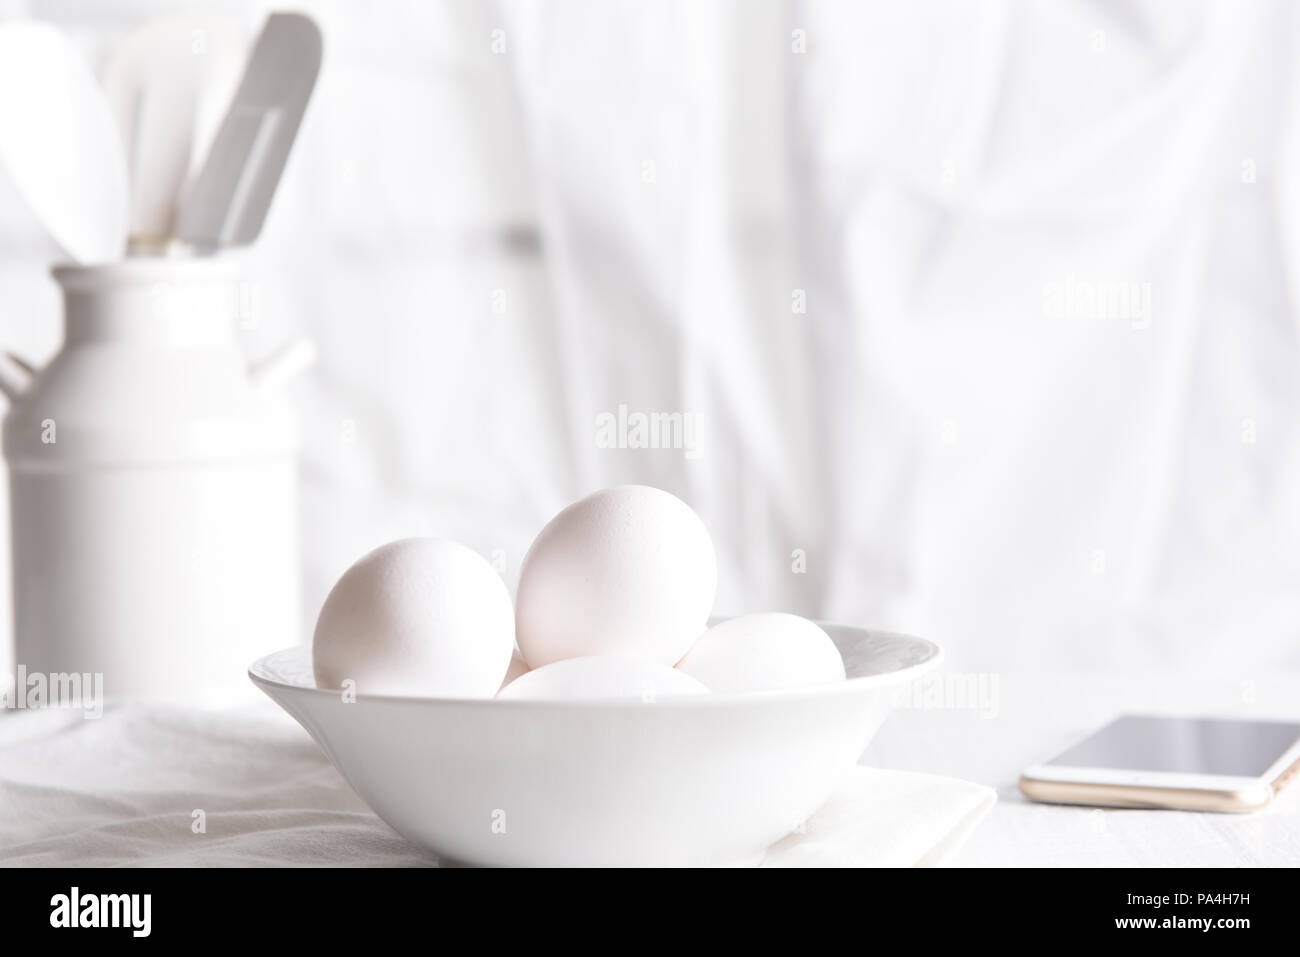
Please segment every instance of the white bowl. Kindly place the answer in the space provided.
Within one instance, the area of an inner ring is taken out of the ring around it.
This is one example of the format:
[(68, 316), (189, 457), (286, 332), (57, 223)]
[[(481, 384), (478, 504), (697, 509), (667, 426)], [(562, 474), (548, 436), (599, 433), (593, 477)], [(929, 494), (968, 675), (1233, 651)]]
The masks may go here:
[(491, 865), (703, 865), (755, 863), (769, 846), (799, 825), (824, 803), (838, 779), (855, 764), (892, 707), (896, 690), (938, 662), (938, 646), (920, 638), (825, 624), (845, 660), (848, 681), (787, 691), (618, 701), (458, 700), (361, 695), (347, 704), (339, 692), (315, 687), (309, 647), (292, 648), (260, 659), (249, 668), (250, 678), (307, 730), (354, 789), (379, 816), (408, 839), (450, 861)]

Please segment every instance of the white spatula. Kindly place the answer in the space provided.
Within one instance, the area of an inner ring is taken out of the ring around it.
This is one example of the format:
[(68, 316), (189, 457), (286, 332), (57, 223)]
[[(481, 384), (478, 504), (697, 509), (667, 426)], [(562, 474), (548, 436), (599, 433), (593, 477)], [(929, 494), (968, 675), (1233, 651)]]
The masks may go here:
[(271, 14), (254, 47), (247, 69), (196, 182), (181, 203), (176, 235), (200, 252), (252, 243), (259, 234), (319, 72), (322, 49), (321, 35), (314, 22), (302, 14)]
[(151, 20), (131, 32), (115, 49), (103, 73), (104, 89), (125, 146), (131, 193), (129, 209), (130, 249), (134, 252), (159, 251), (173, 236), (178, 201), (207, 150), (236, 89), (248, 44), (238, 18), (179, 13)]
[(127, 233), (128, 183), (121, 142), (110, 109), (87, 63), (67, 36), (50, 24), (33, 21), (0, 22), (0, 163), (44, 227), (69, 257), (84, 264), (120, 259)]

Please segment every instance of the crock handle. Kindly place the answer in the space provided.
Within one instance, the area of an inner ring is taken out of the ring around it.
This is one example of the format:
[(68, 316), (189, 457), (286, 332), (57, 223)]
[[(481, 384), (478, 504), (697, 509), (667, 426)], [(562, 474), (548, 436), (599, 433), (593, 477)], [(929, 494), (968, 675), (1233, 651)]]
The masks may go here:
[(0, 352), (0, 389), (11, 403), (17, 400), (26, 390), (35, 374), (35, 370), (30, 364), (18, 357), (8, 352)]
[(314, 343), (304, 338), (297, 338), (286, 343), (250, 367), (249, 372), (250, 381), (257, 388), (272, 388), (278, 386), (306, 369), (315, 361), (316, 353)]

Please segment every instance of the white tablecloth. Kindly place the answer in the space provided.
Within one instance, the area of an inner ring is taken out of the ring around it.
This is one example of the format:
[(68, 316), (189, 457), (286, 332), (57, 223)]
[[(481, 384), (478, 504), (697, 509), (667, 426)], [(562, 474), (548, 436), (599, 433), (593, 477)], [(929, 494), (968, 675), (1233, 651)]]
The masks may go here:
[(996, 692), (993, 706), (982, 708), (963, 701), (960, 682), (948, 685), (947, 704), (923, 701), (891, 717), (863, 758), (869, 764), (955, 776), (996, 787), (999, 801), (973, 834), (955, 862), (967, 866), (1208, 866), (1300, 866), (1300, 786), (1283, 792), (1271, 808), (1247, 815), (1049, 806), (1028, 801), (1018, 792), (1017, 781), (1022, 768), (1053, 754), (1121, 712), (1196, 714), (1297, 720), (1300, 716), (1300, 673), (1226, 672), (1212, 678), (1178, 674), (1119, 676), (1043, 673), (948, 676), (952, 679), (980, 678)]
[[(111, 707), (95, 719), (71, 710), (35, 710), (0, 717), (0, 865), (14, 866), (431, 865), (437, 861), (405, 842), (368, 811), (302, 730), (268, 704), (260, 708), (226, 712), (162, 706)], [(769, 849), (765, 866), (901, 866), (947, 864), (996, 799), (991, 788), (932, 775), (858, 767), (848, 774), (824, 807), (794, 833)]]
[[(1286, 792), (1272, 808), (1249, 816), (1054, 807), (1029, 803), (1015, 789), (1018, 771), (1122, 710), (1293, 717), (1300, 675), (1278, 673), (1257, 676), (1118, 678), (1000, 674), (982, 676), (983, 697), (961, 691), (968, 676), (954, 675), (933, 694), (916, 697), (884, 726), (863, 761), (912, 774), (882, 774), (864, 769), (796, 839), (779, 847), (769, 863), (931, 863), (967, 839), (952, 862), (960, 865), (1139, 866), (1300, 866), (1300, 793)], [(436, 863), (381, 823), (346, 786), (304, 731), (266, 701), (226, 713), (172, 708), (110, 708), (99, 721), (57, 711), (0, 714), (0, 865), (427, 865)], [(912, 823), (898, 840), (888, 841), (871, 824), (871, 792), (883, 806), (912, 808)], [(977, 785), (996, 787), (999, 801), (986, 815), (988, 792)]]
[(108, 709), (101, 719), (87, 720), (73, 710), (0, 714), (0, 753), (10, 756), (0, 766), (0, 863), (12, 866), (106, 866), (148, 864), (163, 866), (352, 865), (427, 865), (433, 862), (381, 822), (349, 789), (304, 731), (268, 704), (264, 710), (229, 714), (175, 709)]

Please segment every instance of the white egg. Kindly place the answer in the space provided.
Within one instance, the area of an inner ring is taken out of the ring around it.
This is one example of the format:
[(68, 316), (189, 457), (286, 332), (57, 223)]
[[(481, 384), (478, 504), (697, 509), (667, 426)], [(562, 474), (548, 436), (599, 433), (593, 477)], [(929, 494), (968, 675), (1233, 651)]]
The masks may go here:
[(842, 657), (830, 637), (814, 623), (796, 615), (781, 613), (760, 613), (741, 616), (718, 624), (702, 634), (676, 667), (697, 679), (712, 691), (720, 693), (759, 691), (806, 686), (841, 681), (846, 677)]
[(672, 666), (705, 628), (715, 595), (717, 575), (716, 557), (707, 529), (692, 509), (670, 493), (646, 486), (625, 486), (600, 491), (560, 511), (540, 532), (523, 560), (516, 598), (516, 627), (519, 646), (527, 663), (534, 668), (564, 659), (595, 655), (641, 656)]
[(415, 538), (388, 543), (364, 556), (346, 571), (326, 598), (317, 622), (313, 643), (313, 666), (318, 687), (337, 688), (351, 678), (358, 693), (439, 697), (493, 697), (509, 665), (513, 647), (513, 614), (507, 587), (492, 566), (473, 550), (454, 542), (435, 538)]
[(507, 670), (500, 687), (503, 689), (517, 678), (531, 670), (517, 649), (512, 652), (512, 656)]
[(637, 699), (650, 703), (662, 698), (689, 695), (707, 694), (708, 689), (697, 680), (669, 666), (642, 658), (615, 656), (589, 656), (563, 660), (532, 670), (513, 681), (498, 694), (498, 698), (506, 700), (540, 699), (563, 700), (620, 699)]

